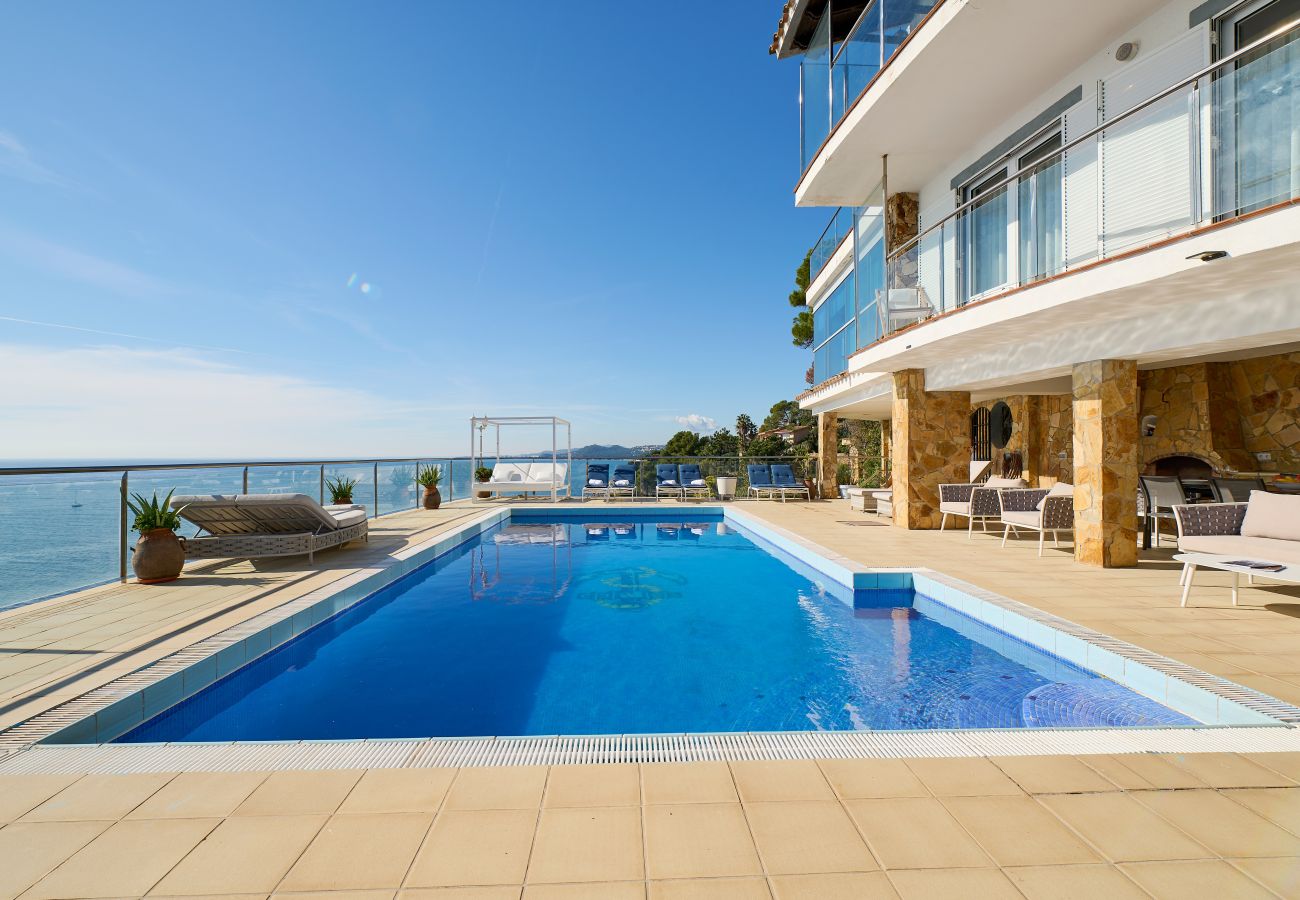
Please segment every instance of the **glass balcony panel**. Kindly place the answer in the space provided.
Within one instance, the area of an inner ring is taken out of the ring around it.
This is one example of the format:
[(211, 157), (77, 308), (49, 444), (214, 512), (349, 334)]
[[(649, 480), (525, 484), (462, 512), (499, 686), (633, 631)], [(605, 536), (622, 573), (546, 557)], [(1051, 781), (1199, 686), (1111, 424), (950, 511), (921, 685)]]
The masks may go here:
[[(118, 578), (119, 562), (120, 496), (121, 473), (91, 473), (76, 475), (47, 475), (13, 476), (0, 480), (0, 535), (4, 536), (3, 576), (0, 580), (0, 610), (41, 598)], [(46, 527), (37, 527), (44, 523), (56, 523), (57, 533)]]
[(326, 465), (325, 470), (326, 483), (324, 493), (323, 503), (329, 505), (332, 501), (328, 481), (338, 479), (351, 479), (355, 481), (352, 493), (352, 503), (366, 506), (368, 517), (374, 517), (376, 513), (374, 490), (374, 474), (372, 465), (340, 466)]
[(837, 123), (880, 70), (882, 48), (881, 15), (882, 3), (877, 0), (866, 8), (851, 32), (841, 44), (834, 60), (832, 71), (832, 120)]
[(316, 499), (320, 497), (320, 466), (296, 466), (290, 467), (262, 466), (249, 468), (248, 481), (250, 493), (301, 493)]
[(937, 0), (881, 0), (883, 7), (882, 42), (883, 46), (882, 57), (887, 62), (934, 7)]
[(810, 278), (815, 279), (831, 258), (852, 227), (853, 209), (848, 207), (842, 207), (837, 209), (814, 247), (810, 261)]
[(806, 170), (813, 157), (829, 133), (831, 126), (831, 99), (830, 80), (831, 66), (830, 15), (825, 15), (818, 27), (801, 61), (800, 79), (801, 129), (801, 171)]
[(1009, 191), (1005, 186), (980, 197), (979, 201), (959, 216), (957, 220), (964, 230), (966, 236), (963, 259), (966, 264), (966, 299), (973, 298), (1005, 285), (1008, 280), (1008, 251)]
[[(406, 463), (380, 464), (378, 469), (379, 479), (379, 502), (375, 515), (381, 515), (398, 511), (414, 509), (422, 503), (424, 489), (416, 485), (416, 465), (413, 461)], [(442, 484), (439, 489), (445, 500), (446, 485)]]
[(1218, 153), (1215, 170), (1217, 188), (1213, 212), (1216, 217), (1242, 214), (1300, 196), (1300, 41), (1293, 31), (1229, 66), (1212, 84), (1212, 122), (1218, 137)]

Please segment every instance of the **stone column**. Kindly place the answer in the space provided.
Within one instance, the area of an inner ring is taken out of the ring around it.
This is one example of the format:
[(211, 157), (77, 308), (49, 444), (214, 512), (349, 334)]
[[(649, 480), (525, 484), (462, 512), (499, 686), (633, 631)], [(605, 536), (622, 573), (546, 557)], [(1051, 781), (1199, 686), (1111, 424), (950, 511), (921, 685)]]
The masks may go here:
[(914, 530), (937, 528), (940, 522), (939, 487), (940, 483), (966, 483), (969, 477), (970, 444), (969, 437), (970, 395), (966, 392), (926, 392), (924, 370), (912, 369), (893, 373), (892, 458), (893, 521), (896, 526)]
[(1105, 567), (1121, 567), (1137, 565), (1138, 407), (1136, 362), (1129, 360), (1099, 360), (1073, 365), (1073, 421), (1075, 532), (1075, 559), (1082, 564)]
[(831, 412), (818, 413), (818, 443), (819, 465), (818, 490), (823, 499), (832, 499), (838, 497), (837, 473), (839, 440), (838, 433), (838, 414)]
[(892, 420), (884, 420), (880, 422), (881, 428), (880, 432), (881, 440), (881, 456), (880, 460), (882, 485), (889, 484), (892, 461), (891, 439), (892, 435)]

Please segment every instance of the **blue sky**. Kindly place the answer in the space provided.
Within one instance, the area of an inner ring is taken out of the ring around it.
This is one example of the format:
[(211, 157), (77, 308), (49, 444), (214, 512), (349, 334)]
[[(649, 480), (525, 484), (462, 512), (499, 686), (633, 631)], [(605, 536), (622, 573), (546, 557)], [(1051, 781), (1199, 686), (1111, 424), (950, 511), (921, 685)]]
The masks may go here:
[(727, 0), (705, 4), (384, 2), (28, 3), (6, 6), (0, 73), (0, 428), (3, 457), (315, 456), (466, 452), (470, 414), (559, 414), (574, 421), (576, 443), (663, 441), (686, 416), (730, 426), (740, 410), (760, 419), (772, 402), (800, 391), (809, 355), (789, 345), (787, 293), (802, 253), (816, 239), (830, 211), (793, 209), (791, 191), (797, 175), (797, 71), (766, 54), (781, 3)]

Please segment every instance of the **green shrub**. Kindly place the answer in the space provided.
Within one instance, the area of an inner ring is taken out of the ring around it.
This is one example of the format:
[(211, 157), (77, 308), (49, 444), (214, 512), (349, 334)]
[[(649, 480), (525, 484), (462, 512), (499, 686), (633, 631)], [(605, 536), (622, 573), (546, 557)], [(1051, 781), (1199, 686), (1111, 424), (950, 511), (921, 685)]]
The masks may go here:
[(437, 488), (440, 484), (442, 473), (441, 466), (428, 465), (421, 467), (417, 478), (417, 482), (426, 489)]
[(486, 482), (490, 480), (492, 475), (492, 469), (483, 466), (479, 466), (474, 471), (474, 479), (478, 482)]
[(160, 502), (155, 491), (150, 500), (138, 493), (132, 495), (133, 499), (128, 501), (128, 507), (135, 516), (133, 527), (138, 533), (143, 534), (148, 531), (162, 528), (175, 531), (182, 525), (178, 510), (170, 509), (170, 502), (174, 489)]
[(326, 487), (330, 494), (332, 504), (351, 504), (353, 500), (353, 492), (358, 482), (356, 479), (340, 476), (326, 480)]

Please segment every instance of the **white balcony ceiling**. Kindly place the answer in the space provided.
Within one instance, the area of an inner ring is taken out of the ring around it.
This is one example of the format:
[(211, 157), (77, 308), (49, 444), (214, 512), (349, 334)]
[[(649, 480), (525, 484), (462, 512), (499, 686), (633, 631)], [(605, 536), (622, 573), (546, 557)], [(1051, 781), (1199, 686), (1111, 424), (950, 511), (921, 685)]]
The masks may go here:
[(859, 204), (880, 178), (880, 157), (889, 154), (889, 192), (917, 191), (944, 166), (969, 154), (994, 125), (1021, 110), (1100, 50), (1123, 41), (1124, 32), (1164, 4), (1155, 0), (1094, 0), (1082, 5), (1075, 0), (946, 0), (911, 39), (836, 129), (796, 189), (798, 206), (834, 206)]

